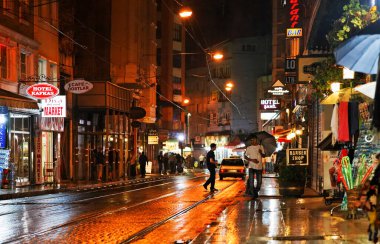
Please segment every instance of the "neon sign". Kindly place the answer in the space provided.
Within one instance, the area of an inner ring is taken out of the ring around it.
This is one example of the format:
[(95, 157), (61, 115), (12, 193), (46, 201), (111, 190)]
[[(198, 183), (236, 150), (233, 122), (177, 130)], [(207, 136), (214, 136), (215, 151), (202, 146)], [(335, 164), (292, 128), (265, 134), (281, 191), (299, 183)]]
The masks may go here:
[(290, 27), (293, 28), (298, 27), (300, 19), (300, 15), (299, 0), (290, 0), (290, 7), (289, 11), (290, 17)]

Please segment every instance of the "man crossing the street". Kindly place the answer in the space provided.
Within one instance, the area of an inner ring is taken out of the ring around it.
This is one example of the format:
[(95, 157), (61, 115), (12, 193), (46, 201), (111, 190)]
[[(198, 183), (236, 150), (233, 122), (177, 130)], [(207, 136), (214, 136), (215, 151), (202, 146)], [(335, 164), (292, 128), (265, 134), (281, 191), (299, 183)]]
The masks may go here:
[(210, 144), (211, 150), (207, 153), (206, 160), (207, 167), (210, 173), (210, 176), (208, 180), (203, 185), (203, 187), (207, 190), (208, 185), (211, 184), (211, 186), (210, 191), (213, 192), (218, 190), (215, 187), (215, 176), (216, 172), (217, 162), (215, 159), (215, 155), (214, 151), (216, 150), (216, 144), (214, 143)]

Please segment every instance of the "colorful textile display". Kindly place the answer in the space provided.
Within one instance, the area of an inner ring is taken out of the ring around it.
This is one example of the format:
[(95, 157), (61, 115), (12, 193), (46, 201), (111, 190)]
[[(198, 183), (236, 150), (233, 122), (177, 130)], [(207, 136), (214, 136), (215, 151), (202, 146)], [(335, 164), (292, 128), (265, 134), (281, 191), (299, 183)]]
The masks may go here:
[(339, 105), (335, 103), (332, 115), (331, 123), (332, 141), (332, 145), (335, 145), (338, 138), (339, 119), (338, 111), (339, 109)]
[(357, 166), (358, 169), (357, 172), (354, 187), (357, 187), (362, 184), (362, 180), (364, 176), (367, 169), (366, 164), (366, 155), (364, 154), (362, 154), (361, 159), (360, 157), (359, 162)]
[(338, 141), (342, 142), (346, 142), (350, 141), (349, 130), (349, 126), (348, 107), (348, 102), (340, 102), (338, 111), (339, 115), (339, 119), (338, 136)]

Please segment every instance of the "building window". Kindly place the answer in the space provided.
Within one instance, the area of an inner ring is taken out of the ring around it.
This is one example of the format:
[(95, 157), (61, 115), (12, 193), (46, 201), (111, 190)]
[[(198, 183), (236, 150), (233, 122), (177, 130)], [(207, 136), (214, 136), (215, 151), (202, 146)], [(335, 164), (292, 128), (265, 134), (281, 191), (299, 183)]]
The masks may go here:
[(44, 59), (40, 58), (38, 61), (38, 74), (39, 76), (44, 75), (42, 76), (47, 76), (47, 63), (46, 59)]
[(182, 57), (180, 53), (181, 52), (175, 51), (173, 51), (173, 67), (176, 68), (181, 68), (181, 61)]
[(156, 37), (156, 39), (161, 39), (162, 35), (162, 25), (161, 21), (157, 21)]
[(57, 82), (58, 77), (58, 73), (57, 64), (53, 63), (50, 63), (50, 67), (49, 78), (53, 81), (52, 85), (57, 86), (58, 86), (58, 80)]
[(179, 77), (173, 76), (173, 83), (181, 83), (181, 77)]
[(178, 89), (174, 89), (173, 91), (173, 95), (181, 95), (182, 94), (181, 90)]
[(161, 48), (157, 48), (156, 61), (157, 66), (161, 66)]
[(0, 46), (0, 64), (0, 77), (4, 79), (7, 79), (7, 48), (4, 46)]
[(173, 40), (175, 41), (179, 41), (179, 43), (182, 39), (182, 26), (178, 24), (174, 24), (174, 29)]
[(3, 0), (3, 8), (4, 12), (8, 15), (8, 14), (13, 17), (16, 16), (15, 9), (15, 1), (13, 0)]
[(21, 80), (26, 80), (27, 76), (27, 55), (25, 53), (21, 53), (20, 56), (20, 76)]
[(19, 14), (20, 20), (27, 21), (29, 22), (31, 18), (31, 13), (30, 9), (29, 0), (20, 0), (19, 3)]

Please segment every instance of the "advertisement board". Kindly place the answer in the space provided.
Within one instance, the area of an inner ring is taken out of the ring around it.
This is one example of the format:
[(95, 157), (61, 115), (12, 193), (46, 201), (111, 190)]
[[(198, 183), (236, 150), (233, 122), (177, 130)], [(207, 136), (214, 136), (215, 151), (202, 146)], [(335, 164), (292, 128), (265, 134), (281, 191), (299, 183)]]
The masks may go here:
[(66, 117), (66, 96), (62, 95), (64, 96), (56, 96), (52, 98), (42, 100), (41, 102), (41, 106), (43, 110), (42, 113), (42, 117), (59, 117), (63, 118)]
[(287, 149), (286, 152), (287, 160), (287, 164), (288, 166), (297, 165), (308, 165), (308, 149), (306, 148), (294, 148), (290, 149)]

